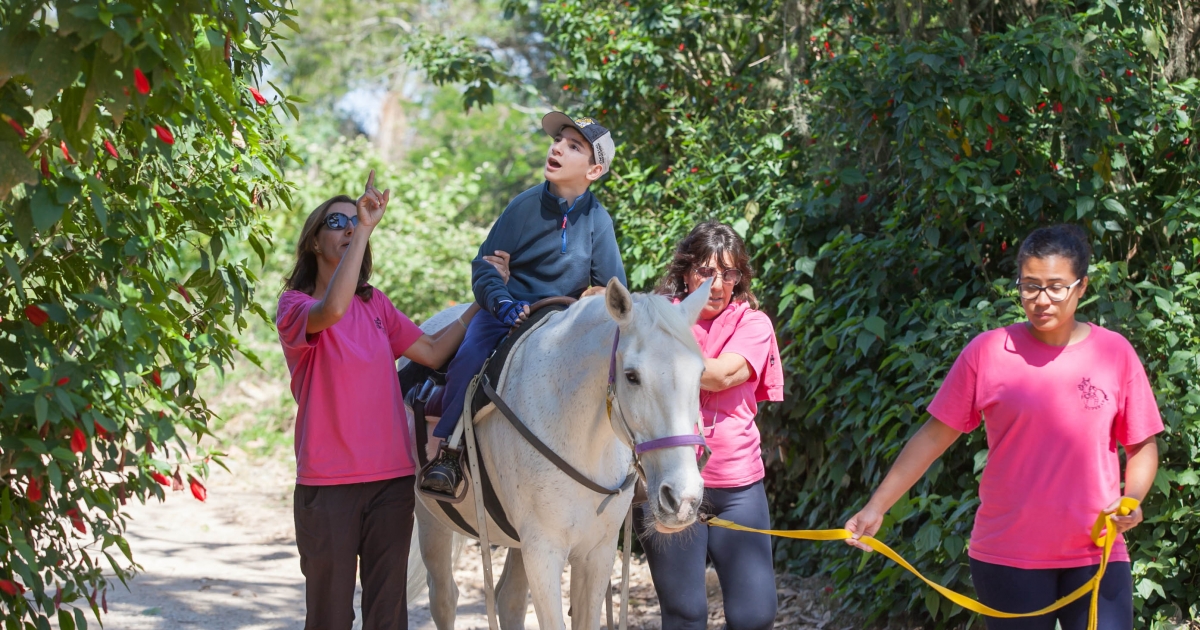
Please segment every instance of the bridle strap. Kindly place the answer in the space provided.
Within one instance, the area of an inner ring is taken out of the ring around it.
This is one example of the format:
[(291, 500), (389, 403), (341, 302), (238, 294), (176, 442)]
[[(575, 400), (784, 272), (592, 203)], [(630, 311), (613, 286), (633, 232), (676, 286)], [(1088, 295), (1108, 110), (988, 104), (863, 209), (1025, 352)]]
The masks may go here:
[(706, 446), (706, 441), (702, 436), (694, 434), (689, 435), (681, 435), (661, 438), (637, 444), (634, 451), (639, 455), (650, 451), (680, 446)]
[(608, 382), (610, 393), (613, 393), (612, 389), (615, 383), (616, 361), (616, 356), (620, 335), (619, 326), (614, 337), (610, 354), (610, 365), (608, 377)]

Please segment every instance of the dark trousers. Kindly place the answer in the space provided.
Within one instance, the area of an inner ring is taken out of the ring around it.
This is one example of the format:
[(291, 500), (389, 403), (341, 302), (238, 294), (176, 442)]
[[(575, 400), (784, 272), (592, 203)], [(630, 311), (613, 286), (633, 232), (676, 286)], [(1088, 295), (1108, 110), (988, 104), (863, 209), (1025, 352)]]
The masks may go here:
[[(637, 506), (634, 520), (650, 568), (660, 604), (663, 630), (703, 630), (707, 627), (708, 613), (705, 581), (706, 559), (711, 559), (719, 580), (723, 596), (726, 627), (730, 630), (756, 630), (772, 628), (777, 613), (777, 597), (770, 536), (707, 526), (699, 521), (685, 531), (667, 535), (646, 528), (643, 507)], [(721, 518), (758, 529), (770, 529), (770, 514), (762, 481), (739, 488), (706, 488), (703, 510)]]
[(489, 311), (483, 310), (475, 315), (469, 324), (462, 343), (453, 359), (448, 366), (445, 390), (443, 396), (443, 413), (433, 433), (434, 437), (445, 439), (452, 435), (462, 413), (466, 391), (472, 378), (479, 372), (487, 358), (496, 348), (512, 328), (497, 320)]
[(364, 483), (324, 486), (297, 485), (294, 494), (294, 515), (301, 568), (306, 580), (306, 630), (350, 630), (354, 619), (353, 605), (356, 571), (361, 557), (361, 567), (363, 630), (408, 630), (406, 592), (408, 557), (414, 518), (414, 476)]
[[(1061, 569), (1021, 569), (970, 559), (972, 580), (982, 603), (1001, 611), (1019, 613), (1038, 610), (1069, 594), (1092, 578), (1097, 573), (1098, 566)], [(1130, 562), (1110, 562), (1101, 581), (1098, 603), (1098, 630), (1133, 630), (1133, 588)], [(1010, 619), (985, 618), (987, 630), (1055, 630), (1056, 624), (1061, 624), (1061, 630), (1086, 630), (1090, 606), (1090, 594), (1056, 612), (1032, 618)]]

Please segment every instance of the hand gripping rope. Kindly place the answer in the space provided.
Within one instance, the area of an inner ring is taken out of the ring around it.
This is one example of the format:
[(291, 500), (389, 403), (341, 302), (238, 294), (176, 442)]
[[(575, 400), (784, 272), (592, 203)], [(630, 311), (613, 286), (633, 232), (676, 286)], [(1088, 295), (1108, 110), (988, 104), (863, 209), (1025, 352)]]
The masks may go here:
[[(1039, 610), (1026, 613), (1012, 613), (996, 610), (973, 599), (944, 587), (928, 579), (886, 544), (870, 536), (863, 536), (859, 540), (915, 575), (947, 599), (967, 610), (987, 616), (999, 618), (1023, 618), (1041, 616), (1060, 609), (1091, 593), (1088, 630), (1096, 630), (1099, 588), (1118, 534), (1110, 514), (1100, 513), (1093, 524), (1091, 536), (1094, 543), (1103, 549), (1100, 565), (1095, 576), (1070, 594)], [(701, 520), (711, 526), (801, 540), (833, 541), (850, 539), (855, 535), (847, 529), (804, 530), (765, 530), (746, 527), (732, 522), (708, 515), (702, 515)], [(1137, 500), (1125, 497), (1121, 501), (1116, 513), (1124, 517), (1139, 507)]]

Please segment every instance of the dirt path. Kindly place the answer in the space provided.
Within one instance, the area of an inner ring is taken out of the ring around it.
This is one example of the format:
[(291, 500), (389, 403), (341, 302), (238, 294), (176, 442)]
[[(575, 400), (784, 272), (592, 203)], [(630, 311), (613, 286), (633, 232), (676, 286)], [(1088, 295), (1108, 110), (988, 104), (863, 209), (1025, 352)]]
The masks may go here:
[[(208, 501), (202, 504), (185, 492), (169, 493), (165, 504), (129, 505), (131, 520), (128, 536), (136, 560), (145, 570), (131, 582), (129, 591), (119, 586), (108, 593), (109, 614), (104, 618), (106, 628), (118, 630), (163, 630), (181, 628), (279, 630), (304, 628), (304, 585), (295, 544), (291, 507), (293, 463), (281, 461), (259, 461), (235, 451), (227, 461), (232, 474), (218, 468), (209, 481)], [(461, 593), (456, 628), (486, 630), (478, 544), (466, 546), (455, 570)], [(825, 628), (829, 621), (816, 588), (805, 589), (794, 579), (783, 578), (780, 584), (781, 610), (778, 628)], [(634, 563), (631, 582), (631, 628), (650, 630), (659, 628), (657, 601), (647, 567), (640, 561)], [(434, 630), (425, 595), (410, 603), (410, 626), (416, 630)], [(723, 625), (719, 589), (710, 588), (710, 628)], [(526, 628), (538, 627), (531, 604), (526, 619)], [(504, 550), (495, 553), (496, 576), (502, 566)], [(614, 564), (614, 582), (619, 583), (620, 567)]]

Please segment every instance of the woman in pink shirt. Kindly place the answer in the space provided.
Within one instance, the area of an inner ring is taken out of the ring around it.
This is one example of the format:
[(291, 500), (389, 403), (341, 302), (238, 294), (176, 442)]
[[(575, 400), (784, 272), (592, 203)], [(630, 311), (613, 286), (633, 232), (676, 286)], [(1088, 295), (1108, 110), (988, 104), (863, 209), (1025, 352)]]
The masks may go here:
[[(372, 170), (363, 195), (356, 201), (344, 195), (324, 201), (306, 220), (296, 248), (296, 262), (280, 299), (276, 323), (291, 377), (291, 390), (298, 403), (295, 442), (297, 473), (294, 506), (297, 544), (306, 581), (306, 629), (351, 629), (356, 572), (361, 576), (363, 629), (407, 629), (406, 574), (413, 519), (415, 465), (395, 362), (401, 356), (431, 367), (442, 367), (460, 343), (467, 325), (461, 319), (433, 335), (426, 335), (369, 282), (371, 271), (369, 236), (384, 214), (391, 193), (375, 189)], [(466, 314), (468, 321), (479, 309), (473, 304)]]
[[(763, 484), (764, 471), (759, 432), (754, 420), (761, 400), (782, 401), (782, 374), (773, 326), (766, 314), (756, 309), (757, 301), (750, 289), (752, 273), (743, 241), (729, 226), (709, 221), (696, 226), (677, 246), (669, 270), (658, 286), (658, 292), (681, 299), (711, 277), (710, 299), (692, 330), (706, 360), (701, 383), (702, 432), (712, 453), (702, 474), (705, 484), (705, 512), (755, 528), (770, 528), (770, 512)], [(705, 581), (706, 560), (711, 559), (722, 587), (726, 625), (731, 630), (755, 630), (773, 627), (777, 604), (771, 543), (768, 536), (714, 528), (698, 522), (687, 531), (664, 536), (644, 527), (645, 518), (635, 518), (659, 599), (663, 630), (705, 629), (708, 623)]]
[[(1146, 373), (1134, 349), (1123, 336), (1093, 324), (1076, 321), (1074, 313), (1088, 286), (1087, 271), (1091, 253), (1086, 234), (1076, 226), (1061, 225), (1035, 230), (1023, 242), (1018, 254), (1017, 290), (1028, 321), (979, 334), (960, 354), (928, 409), (932, 418), (914, 435), (866, 506), (845, 524), (857, 536), (876, 534), (888, 509), (923, 476), (926, 470), (960, 435), (985, 423), (989, 452), (980, 485), (980, 502), (969, 547), (972, 580), (983, 604), (1014, 614), (1039, 610), (1076, 589), (1094, 576), (1103, 551), (1090, 540), (1091, 525), (1099, 512), (1114, 513), (1123, 497), (1143, 501), (1155, 478), (1158, 456), (1155, 435), (1164, 428)], [(1132, 579), (1128, 551), (1119, 537), (1099, 591), (1099, 629), (1131, 630), (1133, 626)], [(1086, 597), (1056, 612), (1030, 619), (985, 619), (989, 630), (1066, 630), (1087, 628), (1089, 601)], [(1120, 533), (1137, 526), (1144, 518), (1140, 507), (1128, 515), (1112, 517)], [(1122, 490), (1118, 443), (1126, 450), (1126, 468)], [(851, 545), (871, 551), (858, 540), (848, 540)]]

